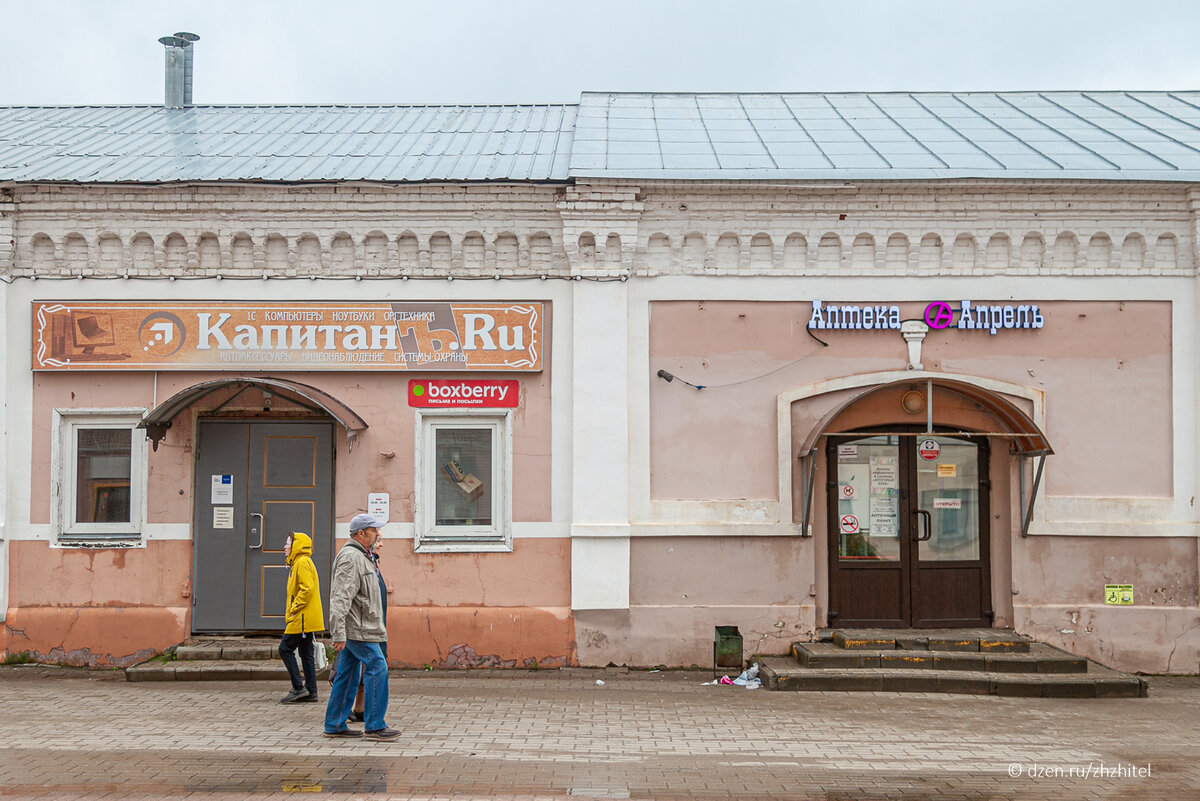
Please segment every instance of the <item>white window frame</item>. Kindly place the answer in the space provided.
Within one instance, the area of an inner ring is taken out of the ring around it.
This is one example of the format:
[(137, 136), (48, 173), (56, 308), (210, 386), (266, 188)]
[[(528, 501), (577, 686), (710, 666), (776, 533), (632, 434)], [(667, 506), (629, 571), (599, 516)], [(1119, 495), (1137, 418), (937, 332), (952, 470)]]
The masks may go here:
[[(511, 411), (458, 409), (454, 410), (421, 410), (415, 415), (414, 550), (419, 553), (458, 552), (512, 552), (512, 505), (511, 492), (512, 458)], [(435, 434), (440, 428), (485, 428), (492, 431), (492, 524), (488, 526), (437, 526), (435, 493), (441, 466), (436, 464)]]
[[(62, 545), (137, 544), (141, 542), (145, 531), (145, 506), (148, 463), (145, 431), (137, 428), (147, 410), (143, 408), (124, 408), (120, 409), (54, 409), (52, 452), (52, 478), (51, 529), (56, 541)], [(77, 430), (96, 428), (131, 429), (130, 458), (130, 521), (115, 523), (75, 522), (77, 492)]]

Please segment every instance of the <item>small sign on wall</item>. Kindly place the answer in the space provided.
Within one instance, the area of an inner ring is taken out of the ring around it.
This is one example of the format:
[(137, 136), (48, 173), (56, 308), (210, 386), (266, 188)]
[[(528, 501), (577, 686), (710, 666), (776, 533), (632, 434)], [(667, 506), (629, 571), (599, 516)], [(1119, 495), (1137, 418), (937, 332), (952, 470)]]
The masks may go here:
[(381, 524), (388, 524), (390, 515), (390, 495), (387, 493), (369, 493), (367, 512), (377, 519)]
[(227, 529), (232, 530), (234, 527), (234, 508), (231, 506), (215, 506), (213, 509), (213, 529)]
[(1106, 584), (1104, 594), (1106, 605), (1133, 605), (1133, 585), (1121, 584)]
[(213, 474), (211, 477), (211, 504), (230, 504), (234, 503), (232, 478), (232, 474)]

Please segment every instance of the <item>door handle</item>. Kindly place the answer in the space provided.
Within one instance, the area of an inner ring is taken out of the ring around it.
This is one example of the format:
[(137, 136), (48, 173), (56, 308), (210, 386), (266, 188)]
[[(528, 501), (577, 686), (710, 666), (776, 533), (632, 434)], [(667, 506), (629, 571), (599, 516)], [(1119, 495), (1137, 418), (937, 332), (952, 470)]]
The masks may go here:
[(261, 549), (263, 545), (265, 530), (265, 519), (262, 513), (251, 513), (250, 518), (259, 517), (259, 528), (252, 527), (250, 530), (251, 535), (257, 533), (259, 537), (258, 543), (250, 546), (250, 549)]
[(930, 512), (926, 510), (918, 509), (913, 511), (915, 515), (924, 520), (925, 532), (923, 536), (919, 533), (920, 525), (918, 523), (918, 534), (913, 541), (921, 542), (930, 540), (932, 536), (932, 516)]

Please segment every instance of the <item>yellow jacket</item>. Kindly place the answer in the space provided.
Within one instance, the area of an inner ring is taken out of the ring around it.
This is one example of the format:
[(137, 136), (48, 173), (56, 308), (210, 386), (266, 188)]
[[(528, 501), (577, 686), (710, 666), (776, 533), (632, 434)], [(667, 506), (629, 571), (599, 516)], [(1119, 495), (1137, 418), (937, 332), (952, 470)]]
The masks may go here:
[(286, 634), (317, 632), (324, 632), (323, 611), (319, 589), (319, 581), (315, 565), (311, 559), (312, 543), (310, 536), (302, 532), (292, 532), (292, 551), (287, 555), (287, 562), (290, 567), (287, 588), (287, 605), (285, 614)]

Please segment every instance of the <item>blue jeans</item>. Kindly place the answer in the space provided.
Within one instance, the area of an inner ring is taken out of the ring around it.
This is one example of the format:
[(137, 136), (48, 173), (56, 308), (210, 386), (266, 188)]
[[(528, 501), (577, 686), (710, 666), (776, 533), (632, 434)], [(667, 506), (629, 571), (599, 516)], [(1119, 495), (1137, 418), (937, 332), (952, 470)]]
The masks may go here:
[(388, 702), (388, 682), (387, 665), (378, 642), (347, 640), (344, 648), (337, 654), (336, 675), (329, 694), (323, 731), (330, 733), (346, 730), (347, 719), (353, 707), (361, 666), (364, 688), (364, 722), (366, 731), (374, 731), (386, 728), (385, 718)]

